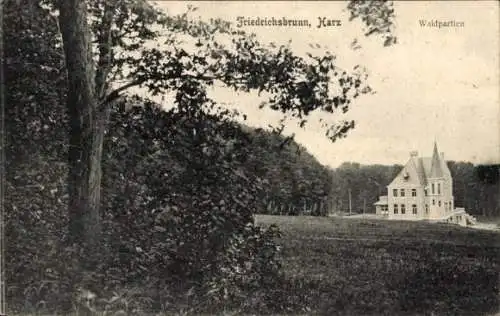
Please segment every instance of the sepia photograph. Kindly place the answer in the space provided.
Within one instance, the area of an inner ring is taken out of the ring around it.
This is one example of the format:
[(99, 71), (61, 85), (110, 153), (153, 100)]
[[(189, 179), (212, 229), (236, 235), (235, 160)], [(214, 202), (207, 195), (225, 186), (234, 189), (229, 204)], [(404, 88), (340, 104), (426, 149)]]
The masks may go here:
[(346, 316), (407, 315), (500, 316), (500, 5), (498, 1), (398, 1), (376, 0), (317, 1), (189, 1), (113, 0), (0, 0), (0, 316), (76, 315), (180, 315), (305, 315)]

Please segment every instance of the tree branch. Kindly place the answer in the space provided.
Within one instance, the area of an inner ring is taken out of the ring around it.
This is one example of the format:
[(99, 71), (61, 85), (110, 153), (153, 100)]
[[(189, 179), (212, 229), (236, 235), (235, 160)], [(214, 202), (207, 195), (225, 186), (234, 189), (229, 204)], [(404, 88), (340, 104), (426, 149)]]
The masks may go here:
[(100, 102), (99, 107), (100, 108), (108, 104), (119, 97), (120, 96), (120, 92), (124, 91), (132, 87), (137, 86), (146, 81), (144, 80), (135, 80), (133, 81), (128, 83), (116, 89), (111, 92)]
[(99, 53), (99, 59), (97, 63), (95, 79), (96, 94), (98, 98), (102, 97), (105, 93), (107, 84), (107, 78), (113, 63), (112, 40), (111, 28), (114, 17), (115, 5), (107, 3), (105, 5), (102, 22), (98, 31), (97, 38)]

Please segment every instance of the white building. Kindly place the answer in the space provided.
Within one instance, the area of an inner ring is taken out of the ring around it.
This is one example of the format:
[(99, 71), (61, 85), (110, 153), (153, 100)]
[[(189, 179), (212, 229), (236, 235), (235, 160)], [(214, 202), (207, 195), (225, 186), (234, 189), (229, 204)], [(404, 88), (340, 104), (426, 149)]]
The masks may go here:
[(377, 214), (383, 215), (389, 219), (402, 220), (430, 220), (445, 221), (465, 225), (469, 222), (475, 222), (474, 218), (466, 213), (464, 208), (454, 208), (453, 190), (452, 179), (450, 171), (445, 161), (443, 153), (439, 153), (435, 142), (432, 157), (418, 157), (418, 152), (411, 152), (409, 160), (400, 172), (387, 187), (388, 192), (388, 196), (381, 196), (375, 204)]

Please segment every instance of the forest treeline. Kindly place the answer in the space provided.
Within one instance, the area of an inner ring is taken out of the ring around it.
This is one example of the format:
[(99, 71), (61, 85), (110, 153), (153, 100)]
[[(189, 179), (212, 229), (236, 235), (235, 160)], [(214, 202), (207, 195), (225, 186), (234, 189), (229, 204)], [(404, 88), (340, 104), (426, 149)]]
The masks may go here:
[[(301, 145), (283, 136), (279, 136), (272, 133), (259, 130), (259, 132), (252, 132), (254, 139), (248, 164), (244, 167), (268, 181), (269, 185), (264, 197), (267, 206), (264, 212), (270, 214), (297, 215), (301, 214), (316, 215), (325, 215), (329, 212), (349, 212), (349, 190), (351, 195), (351, 208), (353, 213), (375, 213), (374, 204), (380, 195), (387, 195), (386, 187), (404, 166), (400, 164), (388, 165), (373, 164), (365, 165), (354, 162), (345, 162), (335, 169), (322, 165)], [(453, 190), (456, 207), (465, 207), (470, 214), (486, 216), (500, 216), (500, 200), (499, 165), (475, 165), (469, 162), (457, 161), (448, 161), (447, 163), (453, 178)]]
[[(349, 212), (349, 190), (351, 195), (351, 208), (353, 213), (375, 213), (374, 204), (380, 195), (387, 195), (386, 187), (404, 166), (400, 164), (388, 165), (375, 164), (365, 165), (354, 162), (345, 162), (335, 169), (322, 165), (305, 147), (289, 137), (268, 130), (258, 129), (243, 125), (240, 135), (245, 135), (245, 162), (238, 166), (244, 174), (250, 174), (264, 182), (265, 189), (260, 192), (260, 198), (264, 203), (264, 209), (255, 210), (256, 213), (290, 215), (311, 215), (322, 216), (332, 213)], [(453, 188), (456, 207), (465, 207), (470, 214), (488, 216), (500, 215), (500, 189), (498, 179), (499, 165), (477, 166), (469, 162), (448, 161), (447, 163), (453, 178)], [(171, 157), (165, 164), (177, 165), (181, 162)], [(236, 135), (232, 134), (226, 141), (233, 142)], [(179, 138), (179, 142), (185, 141)]]

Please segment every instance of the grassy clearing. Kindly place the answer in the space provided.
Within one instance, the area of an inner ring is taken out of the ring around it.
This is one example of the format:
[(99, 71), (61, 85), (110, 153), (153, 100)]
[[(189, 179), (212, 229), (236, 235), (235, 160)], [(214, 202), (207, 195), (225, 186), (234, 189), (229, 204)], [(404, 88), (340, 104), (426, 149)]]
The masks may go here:
[[(284, 277), (257, 294), (247, 298), (248, 307), (232, 308), (216, 315), (337, 315), (352, 316), (375, 315), (468, 315), (472, 316), (493, 315), (499, 311), (500, 232), (478, 230), (443, 224), (432, 224), (420, 222), (402, 222), (354, 218), (291, 217), (285, 216), (256, 216), (257, 224), (264, 225), (277, 224), (284, 235), (277, 241), (282, 247)], [(189, 315), (180, 311), (176, 313), (165, 313), (156, 315)], [(118, 313), (102, 313), (97, 315), (126, 315)]]
[(255, 220), (261, 225), (277, 224), (283, 233), (279, 242), (283, 248), (283, 258), (286, 281), (277, 297), (289, 301), (276, 303), (290, 306), (290, 312), (305, 312), (309, 314), (338, 315), (488, 315), (498, 312), (499, 295), (500, 233), (490, 231), (483, 231), (443, 224), (431, 224), (419, 222), (398, 222), (368, 219), (268, 216), (258, 215)]

